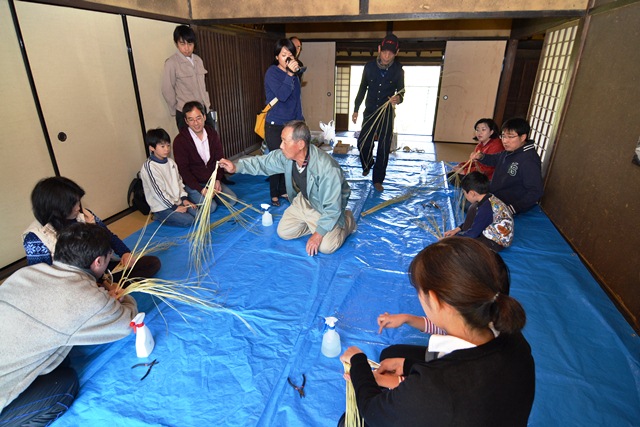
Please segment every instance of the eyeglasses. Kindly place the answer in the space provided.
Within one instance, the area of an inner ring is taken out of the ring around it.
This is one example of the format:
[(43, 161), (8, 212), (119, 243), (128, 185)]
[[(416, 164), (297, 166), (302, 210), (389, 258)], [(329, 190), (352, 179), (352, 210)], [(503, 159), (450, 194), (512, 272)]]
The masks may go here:
[(201, 115), (199, 115), (199, 116), (191, 118), (187, 118), (186, 121), (191, 124), (192, 123), (197, 122), (201, 122), (203, 120), (203, 116)]
[(518, 138), (519, 136), (518, 134), (514, 135), (512, 135), (500, 134), (500, 138), (503, 139), (511, 139)]

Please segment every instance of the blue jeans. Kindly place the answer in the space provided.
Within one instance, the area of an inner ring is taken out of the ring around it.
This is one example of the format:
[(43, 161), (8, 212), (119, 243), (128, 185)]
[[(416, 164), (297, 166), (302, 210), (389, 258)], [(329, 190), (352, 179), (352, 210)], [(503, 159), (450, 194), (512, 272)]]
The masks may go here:
[(62, 415), (71, 405), (77, 394), (79, 387), (77, 374), (71, 367), (59, 366), (48, 374), (38, 376), (28, 387), (0, 412), (0, 424), (9, 427), (13, 427), (26, 425), (33, 426), (47, 426)]
[[(185, 185), (185, 189), (188, 195), (189, 200), (198, 205), (202, 205), (204, 198), (200, 192), (189, 187)], [(236, 194), (226, 185), (221, 183), (221, 191), (226, 194), (236, 199)], [(217, 204), (216, 200), (220, 201), (219, 200), (219, 196), (217, 196), (211, 201), (211, 205), (210, 212), (213, 213), (217, 208)], [(234, 205), (236, 202), (226, 197), (225, 200), (229, 205)], [(205, 183), (201, 183), (201, 185), (205, 186)]]
[(188, 208), (187, 212), (181, 213), (182, 212), (177, 212), (170, 208), (159, 212), (153, 212), (155, 220), (162, 222), (166, 225), (171, 225), (181, 227), (191, 227), (193, 224), (197, 215), (197, 210), (192, 208)]

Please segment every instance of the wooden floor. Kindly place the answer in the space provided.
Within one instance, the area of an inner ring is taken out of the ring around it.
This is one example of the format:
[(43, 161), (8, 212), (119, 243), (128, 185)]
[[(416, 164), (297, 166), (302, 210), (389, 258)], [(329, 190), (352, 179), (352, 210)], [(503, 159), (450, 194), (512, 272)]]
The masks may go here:
[(469, 154), (473, 151), (475, 144), (444, 143), (434, 143), (435, 146), (436, 160), (448, 162), (466, 162), (469, 158)]
[(136, 211), (108, 225), (109, 229), (115, 234), (122, 239), (127, 237), (134, 232), (140, 229), (144, 226), (147, 217), (138, 211)]

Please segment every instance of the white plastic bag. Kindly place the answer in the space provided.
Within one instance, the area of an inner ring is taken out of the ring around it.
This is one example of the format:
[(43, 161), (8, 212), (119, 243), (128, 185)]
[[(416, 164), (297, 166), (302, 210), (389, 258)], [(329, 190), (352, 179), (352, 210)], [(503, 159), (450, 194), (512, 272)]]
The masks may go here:
[(322, 121), (319, 123), (320, 127), (323, 132), (323, 136), (324, 142), (332, 146), (334, 145), (335, 137), (335, 128), (334, 121), (332, 120), (327, 124), (323, 123)]

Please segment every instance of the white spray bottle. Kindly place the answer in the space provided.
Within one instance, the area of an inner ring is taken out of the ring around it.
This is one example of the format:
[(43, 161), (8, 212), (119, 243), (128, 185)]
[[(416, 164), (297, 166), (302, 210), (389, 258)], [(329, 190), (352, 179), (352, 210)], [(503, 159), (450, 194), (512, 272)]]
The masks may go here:
[(137, 357), (141, 358), (145, 358), (149, 356), (154, 348), (155, 344), (153, 337), (148, 327), (144, 323), (145, 312), (139, 312), (131, 322), (130, 325), (133, 329), (136, 336), (136, 349)]
[(323, 355), (327, 357), (335, 357), (339, 355), (341, 351), (341, 342), (339, 334), (335, 331), (335, 323), (339, 320), (334, 317), (326, 317), (325, 320), (325, 328), (326, 330), (323, 336), (322, 345), (321, 350)]
[(262, 209), (266, 210), (265, 211), (262, 216), (262, 225), (265, 226), (270, 226), (274, 223), (273, 222), (272, 214), (267, 210), (271, 207), (267, 204), (261, 204)]

